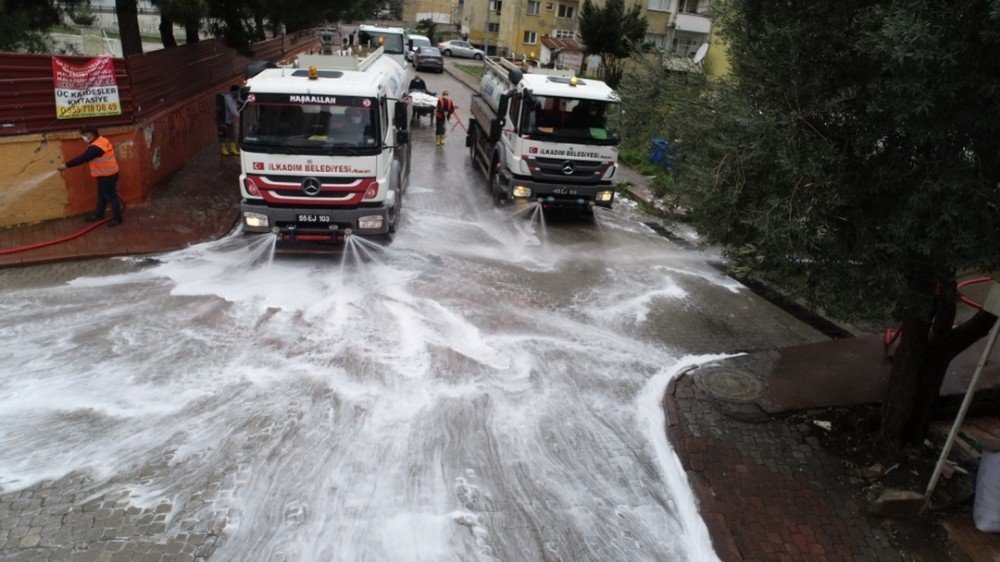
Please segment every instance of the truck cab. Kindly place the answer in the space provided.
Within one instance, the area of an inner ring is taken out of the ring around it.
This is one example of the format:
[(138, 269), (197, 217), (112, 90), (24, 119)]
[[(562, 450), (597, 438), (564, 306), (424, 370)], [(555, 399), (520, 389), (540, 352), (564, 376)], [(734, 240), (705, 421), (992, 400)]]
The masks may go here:
[(593, 205), (610, 207), (613, 201), (621, 118), (620, 99), (614, 91), (601, 81), (577, 77), (572, 74), (534, 69), (529, 74), (511, 64), (497, 64), (490, 59), (478, 94), (472, 100), (473, 119), (467, 140), (473, 158), (487, 174), (495, 200), (534, 200), (547, 208), (560, 207), (586, 208)]
[(409, 174), (410, 147), (408, 140), (409, 105), (402, 99), (406, 87), (403, 68), (378, 51), (361, 62), (355, 57), (315, 55), (300, 58), (299, 62), (310, 67), (267, 69), (248, 81), (243, 93), (246, 101), (241, 113), (241, 205), (244, 232), (276, 232), (285, 240), (340, 241), (348, 234), (379, 236), (395, 231)]

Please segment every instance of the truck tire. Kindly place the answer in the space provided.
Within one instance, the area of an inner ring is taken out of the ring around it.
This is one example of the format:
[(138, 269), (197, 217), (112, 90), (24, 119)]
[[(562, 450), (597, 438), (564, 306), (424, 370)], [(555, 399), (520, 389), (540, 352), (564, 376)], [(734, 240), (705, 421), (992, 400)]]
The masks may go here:
[(500, 207), (506, 206), (508, 200), (507, 196), (502, 187), (501, 174), (496, 169), (496, 163), (495, 160), (491, 168), (492, 172), (490, 178), (490, 183), (491, 195), (495, 206)]
[(396, 232), (402, 209), (403, 195), (401, 186), (402, 186), (401, 182), (396, 185), (398, 185), (396, 192), (396, 199), (393, 211), (393, 215), (388, 227), (388, 233), (389, 237)]
[(478, 141), (478, 128), (474, 124), (470, 126), (469, 136), (471, 136), (470, 149), (470, 158), (472, 162), (473, 166), (476, 166), (476, 145)]

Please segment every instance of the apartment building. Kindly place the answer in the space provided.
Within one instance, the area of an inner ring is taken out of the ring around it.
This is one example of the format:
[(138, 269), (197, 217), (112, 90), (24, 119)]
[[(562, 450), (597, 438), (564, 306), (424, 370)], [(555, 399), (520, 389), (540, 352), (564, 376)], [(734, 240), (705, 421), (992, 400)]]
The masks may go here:
[[(462, 33), (468, 35), (468, 40), (478, 46), (487, 46), (490, 54), (500, 53), (508, 56), (537, 58), (541, 55), (543, 47), (540, 39), (547, 37), (558, 39), (579, 39), (578, 27), (579, 10), (583, 0), (464, 0), (459, 5)], [(646, 40), (667, 52), (681, 56), (693, 56), (704, 43), (710, 42), (712, 23), (710, 16), (711, 0), (627, 0), (627, 9), (636, 4), (640, 5), (648, 22)], [(599, 5), (604, 0), (594, 0)]]
[(647, 28), (646, 41), (652, 43), (666, 52), (681, 56), (693, 56), (702, 44), (710, 42), (712, 23), (710, 16), (711, 0), (639, 0), (642, 4), (648, 24)]
[(402, 20), (406, 23), (412, 25), (424, 19), (430, 19), (438, 24), (447, 25), (458, 23), (460, 0), (404, 0), (402, 7)]
[(502, 54), (507, 56), (537, 58), (542, 54), (542, 38), (573, 39), (577, 37), (580, 0), (464, 0), (461, 19), (462, 33), (468, 35), (469, 41), (478, 46), (487, 46), (489, 54)]

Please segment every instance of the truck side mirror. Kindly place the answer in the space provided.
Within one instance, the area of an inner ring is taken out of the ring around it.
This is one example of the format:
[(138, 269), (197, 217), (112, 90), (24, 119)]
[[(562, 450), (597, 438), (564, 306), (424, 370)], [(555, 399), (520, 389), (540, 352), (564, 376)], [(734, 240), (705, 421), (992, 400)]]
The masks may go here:
[(400, 131), (407, 131), (409, 120), (408, 104), (402, 101), (397, 101), (394, 105), (394, 110), (393, 125)]
[(489, 141), (492, 143), (496, 143), (500, 141), (504, 124), (504, 119), (496, 119), (492, 121), (491, 126), (489, 132)]
[(250, 94), (250, 87), (246, 86), (242, 86), (239, 91), (239, 100), (244, 103), (248, 98)]
[(396, 132), (396, 136), (397, 144), (401, 145), (409, 143), (409, 132), (405, 130), (400, 130)]
[(502, 117), (507, 115), (508, 108), (511, 97), (509, 94), (504, 94), (500, 96), (498, 103), (498, 109), (497, 114)]

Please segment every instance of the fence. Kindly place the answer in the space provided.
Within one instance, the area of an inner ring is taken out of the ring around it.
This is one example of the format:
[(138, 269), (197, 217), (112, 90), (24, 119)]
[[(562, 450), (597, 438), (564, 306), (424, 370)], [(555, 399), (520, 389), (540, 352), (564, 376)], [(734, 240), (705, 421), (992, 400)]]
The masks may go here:
[[(221, 87), (241, 73), (250, 59), (229, 48), (219, 39), (210, 39), (175, 48), (160, 50), (113, 60), (122, 108), (122, 115), (95, 118), (64, 120), (56, 119), (51, 56), (14, 53), (0, 53), (0, 137), (65, 130), (75, 130), (84, 125), (108, 127), (129, 125), (191, 97)], [(253, 58), (277, 61), (315, 45), (314, 33), (311, 29), (257, 43), (252, 46)], [(84, 61), (89, 57), (64, 57), (69, 60)]]

